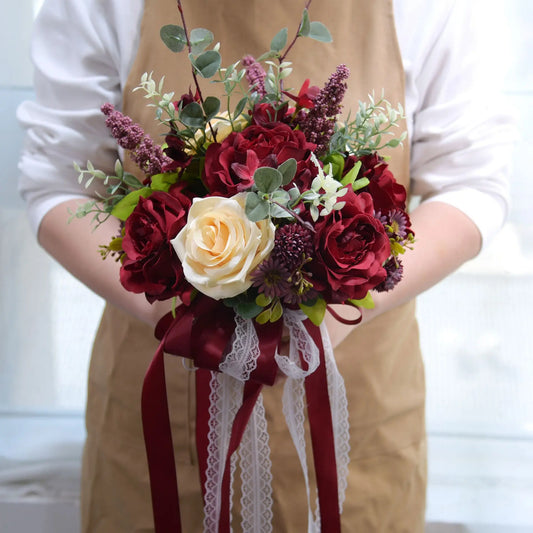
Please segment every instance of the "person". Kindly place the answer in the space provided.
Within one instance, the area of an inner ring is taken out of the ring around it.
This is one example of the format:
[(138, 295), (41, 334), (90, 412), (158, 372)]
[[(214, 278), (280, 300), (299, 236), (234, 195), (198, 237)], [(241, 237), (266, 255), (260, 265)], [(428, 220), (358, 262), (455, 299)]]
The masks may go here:
[[(493, 77), (484, 58), (484, 42), (475, 2), (409, 0), (365, 2), (312, 2), (310, 16), (325, 23), (334, 34), (333, 52), (296, 52), (293, 60), (304, 77), (322, 76), (322, 82), (342, 59), (355, 71), (356, 98), (362, 99), (380, 83), (405, 102), (409, 143), (390, 163), (421, 202), (410, 212), (417, 244), (404, 255), (404, 280), (391, 292), (375, 294), (375, 309), (363, 312), (363, 323), (354, 329), (328, 317), (328, 328), (341, 373), (345, 376), (349, 395), (351, 440), (349, 484), (342, 520), (343, 531), (420, 533), (424, 528), (426, 470), (423, 367), (419, 351), (413, 299), (479, 253), (503, 224), (508, 208), (508, 160), (513, 138), (511, 119), (496, 102)], [(27, 203), (30, 220), (40, 244), (75, 276), (109, 302), (96, 341), (90, 369), (82, 492), (83, 533), (147, 532), (153, 529), (139, 410), (141, 379), (155, 348), (153, 326), (168, 309), (168, 302), (149, 304), (143, 296), (127, 292), (119, 283), (118, 264), (111, 260), (102, 261), (96, 250), (120, 229), (112, 218), (93, 232), (89, 217), (67, 225), (69, 214), (89, 192), (78, 183), (71, 162), (91, 160), (96, 168), (112, 169), (118, 150), (107, 132), (99, 108), (105, 101), (139, 116), (145, 128), (153, 128), (130, 91), (144, 70), (159, 69), (173, 80), (164, 89), (185, 92), (191, 79), (179, 60), (156, 47), (158, 23), (179, 22), (174, 1), (132, 0), (126, 4), (118, 0), (46, 0), (35, 24), (32, 52), (35, 66), (35, 101), (22, 103), (18, 117), (28, 133), (20, 164), (20, 190)], [(246, 53), (264, 51), (277, 28), (298, 22), (303, 6), (278, 0), (241, 2), (183, 1), (191, 26), (205, 26), (214, 32), (230, 62)], [(194, 450), (190, 376), (175, 357), (166, 361), (179, 477), (185, 531), (201, 531), (202, 523)], [(302, 533), (308, 526), (305, 499), (300, 493), (301, 476), (279, 417), (279, 399), (265, 399), (272, 442), (274, 477), (274, 531)]]

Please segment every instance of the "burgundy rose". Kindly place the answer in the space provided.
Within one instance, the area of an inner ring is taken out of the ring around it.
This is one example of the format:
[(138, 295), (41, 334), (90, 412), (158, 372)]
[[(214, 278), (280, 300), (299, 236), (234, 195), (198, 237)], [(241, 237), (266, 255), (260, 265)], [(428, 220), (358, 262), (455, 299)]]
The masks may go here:
[(253, 125), (240, 132), (233, 132), (221, 143), (214, 143), (209, 146), (206, 152), (203, 180), (208, 190), (212, 194), (229, 197), (248, 189), (253, 185), (253, 176), (256, 169), (260, 167), (277, 167), (286, 160), (293, 158), (299, 163), (294, 182), (299, 185), (305, 179), (306, 185), (316, 172), (310, 159), (310, 152), (316, 146), (306, 141), (304, 134), (300, 131), (294, 131), (288, 125), (281, 123), (272, 123), (269, 127)]
[(341, 199), (347, 203), (341, 211), (333, 211), (329, 216), (321, 217), (315, 225), (315, 255), (309, 267), (313, 275), (312, 281), (315, 289), (325, 294), (326, 300), (330, 303), (341, 303), (349, 299), (361, 299), (372, 289), (387, 278), (383, 265), (390, 254), (390, 243), (381, 222), (373, 216), (374, 208), (371, 196), (367, 193), (355, 194), (350, 187), (348, 193)]
[(148, 301), (163, 300), (179, 295), (186, 299), (190, 288), (184, 277), (181, 264), (170, 242), (186, 224), (188, 211), (191, 204), (190, 199), (175, 189), (172, 193), (157, 191), (147, 198), (141, 197), (137, 206), (125, 222), (125, 233), (122, 245), (125, 255), (120, 274), (121, 283), (127, 290), (137, 293), (145, 292)]
[[(362, 165), (357, 178), (365, 177), (369, 179), (370, 183), (363, 191), (369, 192), (373, 198), (375, 209), (384, 213), (388, 212), (394, 209), (399, 209), (404, 210), (406, 206), (406, 191), (404, 187), (396, 181), (386, 162), (377, 154), (377, 153), (373, 153), (359, 157)], [(350, 156), (346, 161), (344, 172), (346, 174), (357, 160), (354, 156)]]
[(274, 123), (287, 122), (290, 118), (288, 114), (289, 109), (288, 106), (288, 102), (286, 102), (277, 108), (268, 103), (262, 103), (256, 104), (251, 112), (252, 120), (253, 125), (267, 126)]

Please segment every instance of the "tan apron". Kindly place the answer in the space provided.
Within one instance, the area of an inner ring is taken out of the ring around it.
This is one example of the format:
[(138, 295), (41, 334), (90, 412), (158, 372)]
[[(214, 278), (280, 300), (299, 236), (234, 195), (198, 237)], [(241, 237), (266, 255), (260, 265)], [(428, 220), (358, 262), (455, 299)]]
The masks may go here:
[[(424, 526), (426, 459), (424, 416), (424, 374), (413, 302), (356, 329), (336, 350), (336, 359), (347, 386), (350, 412), (351, 456), (347, 495), (342, 518), (343, 533), (422, 533)], [(84, 455), (81, 508), (84, 533), (137, 533), (153, 531), (149, 484), (140, 417), (140, 396), (143, 377), (156, 347), (152, 329), (108, 305), (97, 335), (90, 369), (87, 414), (87, 441)], [(390, 102), (404, 102), (404, 75), (395, 31), (392, 0), (314, 0), (309, 17), (327, 24), (334, 38), (333, 45), (300, 39), (288, 59), (294, 63), (294, 75), (289, 78), (291, 87), (299, 88), (304, 78), (308, 78), (320, 87), (339, 63), (346, 63), (352, 70), (344, 109), (353, 109), (372, 89), (379, 93), (383, 87)], [(248, 53), (257, 56), (265, 51), (279, 29), (288, 26), (291, 37), (296, 30), (304, 3), (296, 0), (193, 0), (183, 0), (188, 27), (207, 27), (222, 44), (223, 65), (228, 65)], [(158, 133), (152, 112), (139, 92), (131, 93), (144, 71), (153, 71), (155, 80), (165, 74), (165, 91), (174, 91), (178, 97), (193, 85), (185, 55), (168, 52), (158, 37), (161, 25), (179, 22), (175, 0), (146, 0), (139, 50), (124, 92), (124, 111), (157, 137)], [(184, 533), (202, 532), (202, 510), (194, 441), (194, 379), (178, 357), (166, 356), (167, 381), (179, 482), (183, 529)], [(280, 386), (264, 391), (272, 450), (274, 505), (274, 533), (304, 533), (307, 529), (306, 499), (302, 474), (281, 411)], [(391, 166), (397, 178), (408, 186), (408, 149), (394, 149)], [(212, 84), (204, 94), (214, 94)], [(238, 520), (234, 519), (235, 531), (239, 531)]]

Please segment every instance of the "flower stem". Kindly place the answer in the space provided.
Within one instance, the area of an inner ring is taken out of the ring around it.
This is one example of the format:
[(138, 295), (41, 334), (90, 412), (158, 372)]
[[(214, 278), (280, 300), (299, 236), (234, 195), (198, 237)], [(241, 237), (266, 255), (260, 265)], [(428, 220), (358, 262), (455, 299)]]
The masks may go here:
[[(181, 0), (177, 0), (177, 4), (178, 10), (180, 14), (187, 43), (189, 54), (192, 52), (192, 47), (190, 42), (189, 35), (184, 14), (182, 5)], [(197, 92), (203, 109), (204, 105), (204, 101), (202, 93), (195, 70), (194, 65), (192, 68), (192, 75)], [(213, 128), (209, 121), (208, 125), (212, 135), (213, 141), (216, 142), (216, 133)]]
[[(300, 23), (297, 30), (295, 35), (292, 41), (287, 48), (284, 53), (279, 59), (279, 63), (281, 64), (285, 59), (290, 51), (294, 45), (299, 36), (300, 29), (301, 23)], [(312, 2), (312, 0), (308, 0), (305, 5), (305, 9), (308, 10)]]

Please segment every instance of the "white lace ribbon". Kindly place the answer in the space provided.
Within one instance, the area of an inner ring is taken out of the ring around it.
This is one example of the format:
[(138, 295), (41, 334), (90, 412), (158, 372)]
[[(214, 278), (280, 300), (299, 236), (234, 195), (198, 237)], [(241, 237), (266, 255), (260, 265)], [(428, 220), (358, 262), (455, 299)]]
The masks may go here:
[[(209, 417), (207, 470), (206, 474), (204, 532), (209, 533), (216, 531), (221, 509), (221, 488), (223, 472), (234, 418), (242, 402), (243, 388), (256, 366), (260, 354), (258, 338), (252, 321), (235, 316), (236, 327), (231, 349), (220, 367), (221, 373), (212, 372)], [(283, 393), (283, 411), (303, 472), (308, 503), (308, 533), (320, 533), (318, 498), (313, 518), (305, 440), (305, 378), (317, 369), (320, 363), (319, 350), (304, 326), (305, 315), (299, 311), (284, 310), (284, 322), (290, 334), (290, 347), (288, 356), (276, 354), (275, 359), (281, 371), (287, 376)], [(244, 434), (239, 451), (242, 487), (241, 503), (242, 509), (242, 529), (248, 533), (272, 533), (272, 479), (268, 432), (262, 399), (260, 395)], [(342, 511), (347, 483), (349, 456), (349, 428), (347, 402), (344, 381), (337, 368), (327, 330), (323, 325), (321, 331), (325, 357), (334, 434), (339, 495), (339, 510)], [(306, 368), (302, 367), (300, 352), (305, 363)], [(233, 458), (232, 469), (236, 466)]]

